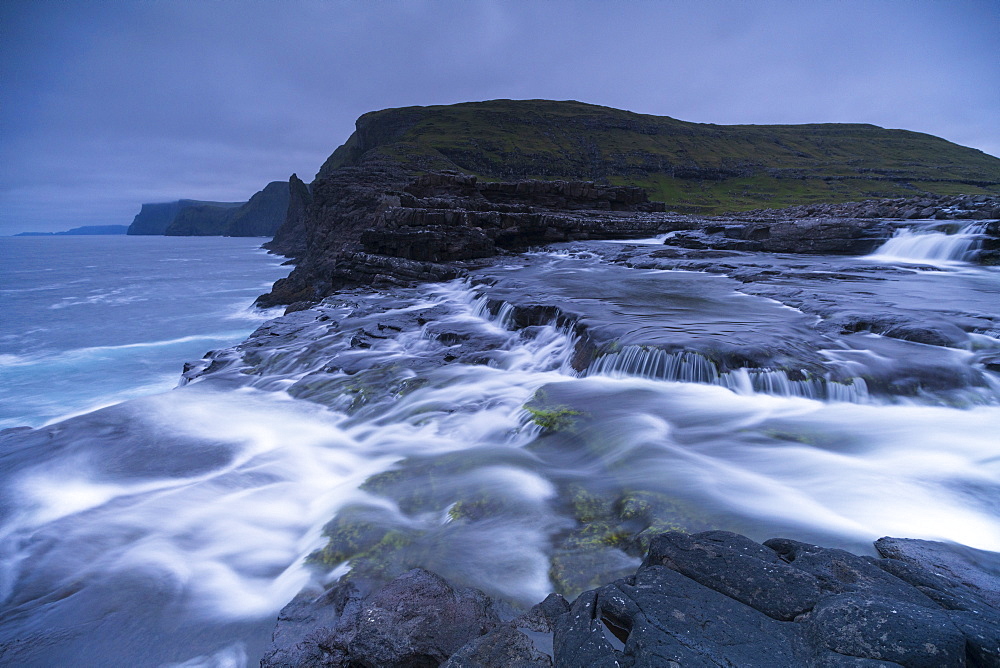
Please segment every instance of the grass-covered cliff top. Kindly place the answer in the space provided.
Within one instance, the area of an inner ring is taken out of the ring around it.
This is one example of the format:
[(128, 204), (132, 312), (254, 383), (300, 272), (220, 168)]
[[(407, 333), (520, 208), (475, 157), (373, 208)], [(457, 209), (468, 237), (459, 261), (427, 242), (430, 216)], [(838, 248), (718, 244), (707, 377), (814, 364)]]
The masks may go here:
[(322, 166), (319, 177), (340, 166), (354, 164), (370, 150), (420, 169), (456, 169), (489, 180), (528, 178), (593, 180), (647, 187), (652, 199), (665, 201), (672, 209), (707, 212), (925, 194), (1000, 193), (1000, 159), (927, 134), (860, 124), (750, 125), (714, 125), (688, 122), (576, 102), (498, 100), (442, 106), (396, 108), (368, 113), (358, 119), (356, 132)]

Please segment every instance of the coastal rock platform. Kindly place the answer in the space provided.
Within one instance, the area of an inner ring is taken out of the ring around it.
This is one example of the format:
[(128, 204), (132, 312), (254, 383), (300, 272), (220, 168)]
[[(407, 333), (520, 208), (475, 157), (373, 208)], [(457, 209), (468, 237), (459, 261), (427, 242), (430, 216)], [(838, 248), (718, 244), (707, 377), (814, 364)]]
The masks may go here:
[(584, 592), (571, 604), (555, 593), (523, 614), (477, 590), (456, 587), (429, 571), (415, 568), (378, 589), (363, 594), (353, 581), (335, 585), (325, 592), (303, 592), (280, 613), (271, 648), (260, 664), (264, 668), (315, 666), (577, 667), (590, 666), (868, 666), (947, 667), (1000, 665), (999, 555), (930, 541), (884, 538), (874, 543), (880, 557), (863, 556), (786, 539), (773, 539), (760, 544), (734, 532), (710, 531), (692, 535), (674, 531), (655, 536), (641, 565), (633, 575)]

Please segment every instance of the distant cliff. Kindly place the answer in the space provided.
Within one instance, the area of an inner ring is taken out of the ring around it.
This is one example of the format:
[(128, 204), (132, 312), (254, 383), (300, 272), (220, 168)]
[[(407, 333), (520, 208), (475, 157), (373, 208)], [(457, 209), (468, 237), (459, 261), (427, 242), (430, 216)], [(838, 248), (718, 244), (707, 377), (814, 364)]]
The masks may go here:
[(206, 236), (273, 236), (284, 221), (289, 199), (289, 187), (287, 182), (277, 181), (269, 184), (246, 202), (215, 202), (187, 200), (165, 203), (144, 204), (128, 229), (129, 235)]
[(236, 236), (273, 237), (284, 221), (289, 204), (289, 182), (276, 181), (270, 183), (262, 190), (257, 193), (245, 204), (234, 211), (229, 219), (223, 232), (223, 236)]
[(183, 199), (175, 202), (142, 204), (140, 212), (136, 215), (128, 229), (127, 234), (132, 235), (163, 235), (182, 209), (188, 208), (209, 207), (228, 209), (242, 206), (243, 202), (214, 202)]
[(26, 232), (17, 234), (13, 236), (65, 236), (88, 235), (119, 235), (126, 234), (127, 226), (123, 225), (97, 225), (93, 226), (83, 226), (70, 229), (71, 230), (56, 232)]

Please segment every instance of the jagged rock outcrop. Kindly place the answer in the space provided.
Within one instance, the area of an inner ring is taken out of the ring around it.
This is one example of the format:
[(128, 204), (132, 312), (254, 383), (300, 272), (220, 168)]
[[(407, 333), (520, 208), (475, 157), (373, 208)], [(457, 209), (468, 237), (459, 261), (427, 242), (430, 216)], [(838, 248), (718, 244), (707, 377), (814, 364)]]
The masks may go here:
[(649, 202), (644, 190), (636, 187), (599, 185), (589, 182), (542, 181), (499, 182), (480, 183), (474, 176), (446, 172), (422, 175), (406, 186), (397, 206), (386, 207), (374, 227), (363, 232), (360, 241), (367, 252), (415, 260), (440, 262), (490, 257), (503, 250), (520, 250), (537, 244), (586, 239), (648, 237), (668, 227), (664, 218), (642, 213), (663, 210), (662, 203)]
[(288, 203), (282, 224), (276, 231), (272, 240), (263, 246), (273, 252), (293, 258), (301, 257), (306, 252), (306, 231), (305, 222), (308, 209), (312, 202), (312, 197), (309, 187), (294, 174), (289, 177), (288, 188)]
[(303, 593), (282, 611), (263, 667), (409, 665), (494, 668), (513, 666), (797, 666), (820, 667), (897, 666), (939, 668), (1000, 665), (1000, 609), (997, 605), (1000, 554), (964, 549), (930, 541), (884, 538), (875, 543), (881, 559), (784, 539), (773, 539), (760, 544), (735, 533), (712, 531), (691, 535), (672, 531), (652, 538), (646, 558), (634, 575), (583, 593), (570, 605), (555, 593), (520, 617), (476, 590), (456, 589), (434, 574), (417, 568), (364, 597), (352, 583), (340, 583), (321, 595)]

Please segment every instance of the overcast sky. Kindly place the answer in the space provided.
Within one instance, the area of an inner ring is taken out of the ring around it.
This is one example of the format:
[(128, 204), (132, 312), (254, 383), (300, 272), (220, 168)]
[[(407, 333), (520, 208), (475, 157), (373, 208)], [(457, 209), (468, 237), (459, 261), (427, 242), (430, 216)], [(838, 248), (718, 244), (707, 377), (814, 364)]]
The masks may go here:
[(81, 225), (129, 224), (142, 203), (188, 198), (243, 201), (270, 181), (286, 179), (293, 171), (309, 182), (325, 158), (348, 137), (359, 114), (381, 108), (503, 98), (571, 99), (697, 122), (756, 123), (862, 122), (929, 133), (1000, 157), (1000, 2), (996, 0), (850, 0), (598, 2), (574, 1), (409, 1), (325, 2), (317, 0), (83, 1), (1, 0), (0, 5), (0, 233), (62, 230)]

